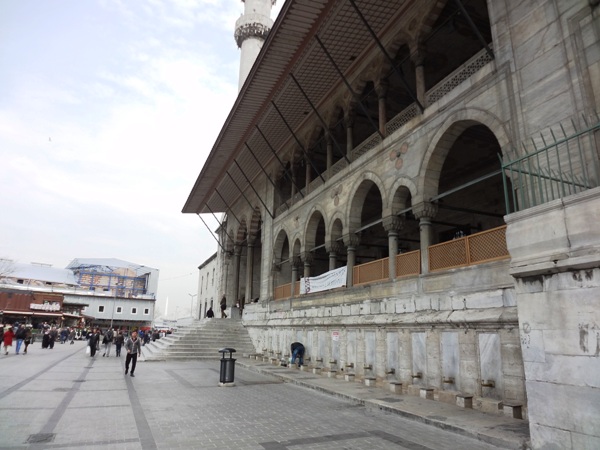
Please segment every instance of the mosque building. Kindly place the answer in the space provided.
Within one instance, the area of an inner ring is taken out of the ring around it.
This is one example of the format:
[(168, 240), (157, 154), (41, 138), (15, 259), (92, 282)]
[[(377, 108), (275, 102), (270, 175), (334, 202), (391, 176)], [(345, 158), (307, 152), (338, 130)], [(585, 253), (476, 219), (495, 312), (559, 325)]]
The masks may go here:
[(223, 214), (219, 233), (217, 297), (226, 296), (229, 306), (239, 303), (242, 321), (258, 349), (286, 353), (292, 341), (305, 342), (308, 358), (341, 373), (351, 370), (357, 378), (374, 377), (378, 383), (401, 382), (404, 394), (418, 394), (421, 387), (433, 388), (437, 401), (456, 402), (457, 396), (472, 396), (474, 408), (494, 414), (506, 414), (529, 421), (532, 448), (600, 448), (598, 409), (600, 402), (600, 191), (599, 185), (600, 119), (600, 6), (598, 0), (493, 1), (489, 0), (287, 0), (273, 23), (269, 17), (273, 0), (245, 0), (245, 13), (236, 23), (235, 39), (241, 50), (239, 95), (183, 207), (184, 214)]

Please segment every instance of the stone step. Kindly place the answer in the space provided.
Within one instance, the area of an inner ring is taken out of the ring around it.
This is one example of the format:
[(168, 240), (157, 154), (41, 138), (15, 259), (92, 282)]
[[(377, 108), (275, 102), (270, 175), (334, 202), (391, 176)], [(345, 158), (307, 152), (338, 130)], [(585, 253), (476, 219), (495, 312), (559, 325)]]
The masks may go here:
[(230, 320), (200, 320), (179, 329), (175, 332), (160, 339), (145, 345), (143, 349), (143, 356), (147, 361), (173, 359), (220, 359), (223, 355), (217, 351), (224, 348), (234, 348), (236, 352), (233, 357), (247, 353), (255, 353), (256, 351), (247, 331), (243, 327), (240, 321)]

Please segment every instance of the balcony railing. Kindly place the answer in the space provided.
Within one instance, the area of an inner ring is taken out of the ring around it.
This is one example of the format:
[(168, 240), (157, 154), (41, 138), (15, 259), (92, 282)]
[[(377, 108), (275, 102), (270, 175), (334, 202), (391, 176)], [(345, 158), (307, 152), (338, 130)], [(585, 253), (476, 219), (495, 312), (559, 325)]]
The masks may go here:
[[(510, 258), (506, 243), (506, 225), (503, 226), (431, 246), (429, 248), (429, 271), (432, 272), (473, 265)], [(389, 280), (389, 258), (384, 258), (353, 267), (353, 285), (358, 286), (376, 282)], [(421, 252), (419, 250), (396, 255), (396, 278), (408, 276), (415, 276), (421, 274)], [(274, 299), (277, 300), (291, 297), (291, 282), (274, 288)], [(300, 282), (296, 281), (295, 296), (299, 295)]]
[(430, 272), (477, 264), (497, 260), (505, 259), (509, 257), (506, 242), (506, 225), (500, 227), (475, 234), (434, 245), (429, 247), (429, 268)]

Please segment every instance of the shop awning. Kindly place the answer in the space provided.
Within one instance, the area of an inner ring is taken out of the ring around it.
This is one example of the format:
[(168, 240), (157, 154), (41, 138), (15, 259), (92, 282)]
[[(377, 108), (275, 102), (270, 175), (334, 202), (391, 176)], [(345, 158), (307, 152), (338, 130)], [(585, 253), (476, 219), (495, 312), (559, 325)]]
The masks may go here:
[(1, 312), (3, 313), (1, 314), (6, 314), (23, 315), (33, 315), (33, 312), (29, 311), (19, 311), (5, 310)]

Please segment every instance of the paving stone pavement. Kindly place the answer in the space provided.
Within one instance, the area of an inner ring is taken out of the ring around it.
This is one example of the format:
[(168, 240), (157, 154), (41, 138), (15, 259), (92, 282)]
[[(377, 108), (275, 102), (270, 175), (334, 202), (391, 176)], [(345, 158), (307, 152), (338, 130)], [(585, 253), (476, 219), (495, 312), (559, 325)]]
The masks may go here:
[(404, 395), (394, 401), (379, 388), (369, 388), (365, 396), (376, 400), (373, 404), (343, 391), (350, 384), (338, 380), (339, 392), (335, 392), (325, 384), (318, 386), (326, 378), (238, 358), (234, 387), (219, 387), (219, 360), (139, 362), (134, 379), (123, 374), (125, 356), (104, 358), (101, 351), (93, 359), (85, 355), (85, 341), (73, 344), (58, 344), (51, 350), (43, 350), (37, 342), (26, 355), (0, 355), (0, 449), (232, 449), (305, 450), (309, 449), (346, 450), (375, 450), (480, 449), (515, 448), (510, 441), (498, 440), (495, 446), (464, 433), (453, 432), (418, 420), (410, 420), (376, 403), (383, 397), (383, 406), (402, 403)]

